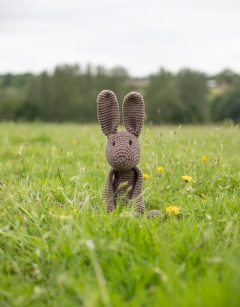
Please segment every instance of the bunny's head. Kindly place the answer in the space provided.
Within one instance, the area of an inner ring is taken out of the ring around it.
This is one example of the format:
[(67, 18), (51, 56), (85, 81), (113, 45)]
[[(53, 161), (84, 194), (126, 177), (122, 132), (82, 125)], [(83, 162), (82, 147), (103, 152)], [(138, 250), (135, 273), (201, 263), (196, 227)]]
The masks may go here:
[(144, 122), (144, 102), (142, 96), (135, 92), (131, 92), (124, 98), (123, 105), (123, 120), (126, 131), (118, 131), (118, 127), (120, 119), (119, 105), (115, 94), (111, 91), (107, 90), (103, 90), (98, 96), (97, 101), (98, 118), (102, 131), (107, 137), (107, 142), (105, 152), (106, 158), (109, 164), (117, 171), (126, 171), (131, 169), (138, 164), (139, 160), (140, 160), (141, 150), (140, 144), (138, 139)]

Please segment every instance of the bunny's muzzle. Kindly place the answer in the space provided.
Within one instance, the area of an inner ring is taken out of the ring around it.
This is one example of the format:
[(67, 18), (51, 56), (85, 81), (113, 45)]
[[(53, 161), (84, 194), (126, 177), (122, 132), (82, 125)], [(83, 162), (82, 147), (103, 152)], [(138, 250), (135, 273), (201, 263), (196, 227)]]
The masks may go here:
[(140, 144), (138, 138), (126, 131), (119, 131), (119, 132), (108, 137), (108, 141), (106, 147), (105, 153), (108, 163), (116, 170), (120, 171), (124, 171), (132, 169), (133, 167), (137, 165), (140, 159), (141, 151)]

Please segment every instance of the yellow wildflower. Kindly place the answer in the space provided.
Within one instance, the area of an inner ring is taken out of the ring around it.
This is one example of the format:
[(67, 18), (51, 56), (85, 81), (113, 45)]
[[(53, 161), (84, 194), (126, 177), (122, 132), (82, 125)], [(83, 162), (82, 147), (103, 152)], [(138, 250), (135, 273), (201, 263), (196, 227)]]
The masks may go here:
[(185, 182), (188, 182), (193, 181), (193, 178), (190, 176), (185, 175), (181, 177)]
[(144, 180), (145, 179), (149, 179), (150, 175), (145, 173), (143, 175)]
[(75, 139), (74, 139), (71, 141), (72, 145), (77, 145), (78, 143), (79, 142)]
[(162, 166), (158, 166), (157, 168), (157, 172), (158, 170), (160, 172), (165, 170), (166, 169)]
[(166, 208), (166, 212), (168, 213), (172, 213), (176, 215), (179, 215), (180, 214), (180, 210), (179, 207), (175, 206), (169, 206)]
[(201, 160), (204, 162), (208, 161), (208, 157), (205, 155), (203, 156), (202, 156)]

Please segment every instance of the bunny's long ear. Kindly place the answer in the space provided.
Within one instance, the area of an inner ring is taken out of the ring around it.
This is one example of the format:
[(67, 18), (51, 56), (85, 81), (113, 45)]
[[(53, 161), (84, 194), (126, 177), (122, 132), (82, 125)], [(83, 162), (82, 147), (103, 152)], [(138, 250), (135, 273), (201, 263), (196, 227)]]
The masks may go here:
[(98, 120), (100, 125), (103, 132), (107, 137), (111, 134), (113, 134), (117, 133), (119, 121), (120, 121), (120, 115), (118, 102), (116, 96), (112, 91), (108, 90), (104, 90), (98, 95), (97, 100), (97, 104)]
[(144, 102), (143, 98), (139, 93), (135, 92), (131, 92), (126, 96), (125, 97), (123, 103), (123, 120), (125, 128), (131, 133), (138, 137), (139, 137), (144, 121), (145, 108), (144, 107)]

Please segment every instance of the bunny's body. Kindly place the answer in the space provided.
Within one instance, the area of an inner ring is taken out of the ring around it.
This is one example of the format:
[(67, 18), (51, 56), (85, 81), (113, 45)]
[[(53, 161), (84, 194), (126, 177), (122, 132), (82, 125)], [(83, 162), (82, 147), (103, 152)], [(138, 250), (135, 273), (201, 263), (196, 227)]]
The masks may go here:
[(130, 198), (131, 200), (132, 192), (132, 187), (134, 187), (136, 183), (136, 179), (137, 175), (135, 171), (134, 170), (124, 171), (123, 172), (119, 171), (114, 171), (113, 169), (113, 178), (112, 182), (113, 186), (113, 192), (117, 199), (118, 198), (122, 198), (123, 200), (124, 201), (128, 201)]
[(107, 183), (105, 187), (104, 198), (107, 202), (107, 208), (110, 213), (116, 206), (116, 199), (122, 204), (129, 205), (131, 206), (132, 202), (136, 202), (136, 207), (139, 212), (144, 213), (145, 210), (143, 198), (141, 195), (142, 191), (142, 172), (137, 166), (132, 169), (127, 171), (117, 171), (112, 168), (109, 170)]
[(105, 187), (104, 196), (107, 203), (107, 210), (110, 212), (115, 209), (117, 200), (131, 206), (133, 202), (138, 211), (142, 213), (145, 211), (144, 202), (142, 195), (142, 172), (137, 166), (140, 159), (141, 151), (140, 144), (138, 139), (144, 122), (144, 102), (142, 96), (135, 92), (131, 92), (124, 98), (123, 107), (123, 120), (126, 131), (117, 131), (120, 118), (119, 108), (117, 99), (114, 93), (108, 90), (104, 90), (99, 95), (97, 99), (98, 115), (99, 122), (103, 132), (107, 137), (107, 143), (105, 151), (106, 158), (111, 167), (108, 173), (107, 183)]

